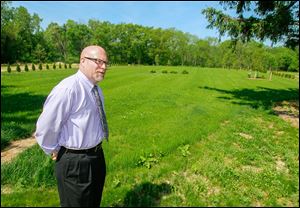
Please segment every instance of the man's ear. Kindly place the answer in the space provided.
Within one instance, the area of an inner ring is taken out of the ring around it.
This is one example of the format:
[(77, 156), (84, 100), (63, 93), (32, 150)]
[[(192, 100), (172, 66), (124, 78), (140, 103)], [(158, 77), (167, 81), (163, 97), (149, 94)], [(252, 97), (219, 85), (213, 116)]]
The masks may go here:
[(80, 62), (81, 64), (85, 62), (85, 58), (80, 58)]

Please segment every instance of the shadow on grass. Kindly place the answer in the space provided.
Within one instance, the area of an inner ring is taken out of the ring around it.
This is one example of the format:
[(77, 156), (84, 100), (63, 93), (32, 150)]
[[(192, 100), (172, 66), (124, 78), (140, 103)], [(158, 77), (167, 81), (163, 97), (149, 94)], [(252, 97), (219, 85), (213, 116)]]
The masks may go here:
[(281, 89), (272, 89), (263, 87), (259, 87), (256, 89), (242, 89), (226, 90), (205, 86), (203, 87), (199, 87), (200, 89), (211, 90), (219, 92), (230, 96), (223, 96), (217, 97), (224, 100), (232, 100), (231, 102), (235, 104), (243, 105), (247, 105), (255, 109), (261, 108), (265, 110), (272, 110), (274, 103), (279, 102), (286, 100), (298, 100), (299, 98), (299, 89), (295, 88)]
[(161, 199), (163, 195), (166, 195), (171, 193), (172, 189), (171, 185), (167, 184), (168, 183), (163, 183), (159, 185), (154, 184), (149, 182), (145, 182), (143, 183), (138, 185), (134, 187), (133, 188), (133, 189), (126, 193), (126, 195), (124, 199), (123, 204), (115, 204), (112, 206), (121, 207), (148, 207), (159, 206), (160, 204)]
[(14, 88), (14, 86), (6, 86), (1, 85), (1, 150), (8, 146), (11, 140), (18, 138), (24, 138), (29, 136), (32, 134), (31, 130), (24, 128), (24, 126), (34, 126), (39, 115), (42, 109), (42, 108), (47, 96), (35, 95), (28, 93), (20, 93), (12, 94), (11, 91), (8, 91), (9, 88)]

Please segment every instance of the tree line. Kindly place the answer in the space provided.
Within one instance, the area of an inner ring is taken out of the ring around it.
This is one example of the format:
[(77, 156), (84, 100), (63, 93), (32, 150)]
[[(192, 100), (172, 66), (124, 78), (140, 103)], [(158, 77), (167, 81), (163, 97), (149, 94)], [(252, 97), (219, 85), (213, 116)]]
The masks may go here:
[(40, 25), (42, 19), (36, 14), (30, 14), (25, 7), (10, 7), (10, 3), (5, 1), (1, 1), (1, 64), (14, 63), (47, 63), (52, 62), (77, 63), (82, 49), (86, 46), (92, 44), (99, 45), (106, 49), (109, 58), (110, 64), (132, 64), (155, 65), (175, 65), (210, 67), (218, 67), (257, 70), (263, 71), (270, 70), (299, 71), (299, 45), (292, 49), (285, 47), (269, 47), (257, 41), (251, 41), (244, 43), (239, 41), (233, 45), (231, 39), (221, 42), (216, 38), (209, 37), (204, 39), (201, 39), (194, 35), (188, 34), (174, 28), (164, 29), (144, 26), (128, 23), (113, 24), (107, 21), (103, 21), (91, 19), (85, 24), (70, 20), (62, 25), (51, 22), (44, 31)]

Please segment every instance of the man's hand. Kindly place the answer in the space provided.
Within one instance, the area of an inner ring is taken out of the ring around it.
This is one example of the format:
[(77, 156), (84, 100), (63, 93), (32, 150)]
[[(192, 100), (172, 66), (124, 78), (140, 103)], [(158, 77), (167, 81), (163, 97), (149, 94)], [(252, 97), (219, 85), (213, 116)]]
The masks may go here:
[(53, 158), (51, 159), (55, 161), (57, 158), (58, 153), (59, 152), (56, 151), (52, 152), (51, 156)]

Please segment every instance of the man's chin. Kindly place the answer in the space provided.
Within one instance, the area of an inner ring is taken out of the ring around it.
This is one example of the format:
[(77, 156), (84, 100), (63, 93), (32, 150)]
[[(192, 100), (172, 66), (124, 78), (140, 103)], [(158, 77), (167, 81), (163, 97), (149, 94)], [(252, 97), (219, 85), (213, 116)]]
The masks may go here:
[(97, 77), (96, 81), (99, 82), (103, 80), (105, 78), (101, 76), (102, 77)]

